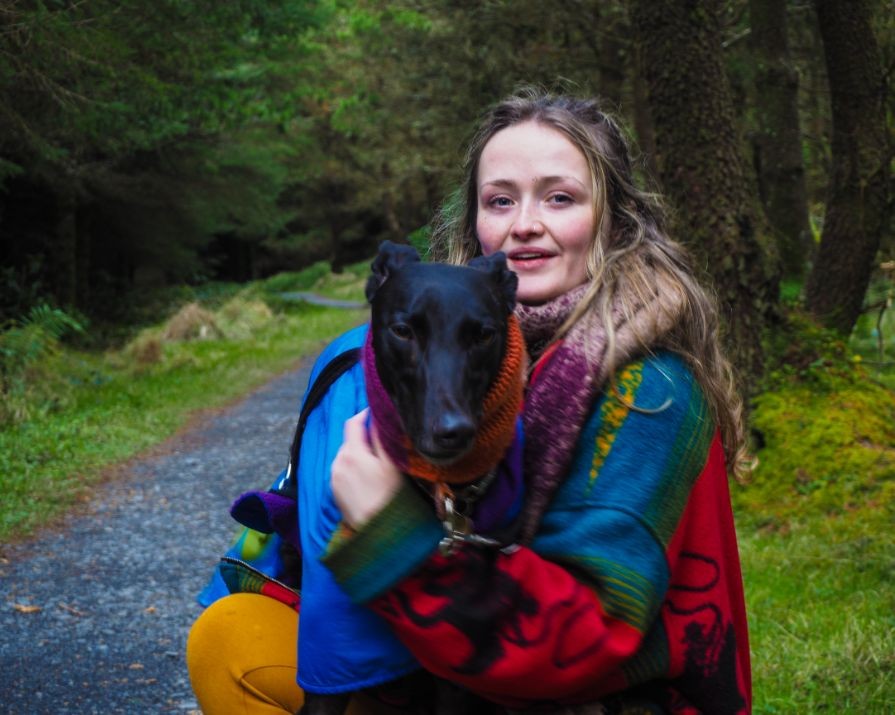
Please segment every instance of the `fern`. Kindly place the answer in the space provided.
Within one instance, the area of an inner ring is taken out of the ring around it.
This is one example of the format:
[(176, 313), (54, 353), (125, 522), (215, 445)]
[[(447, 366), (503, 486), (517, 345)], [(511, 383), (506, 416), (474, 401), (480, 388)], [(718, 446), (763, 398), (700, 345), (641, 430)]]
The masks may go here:
[(29, 372), (43, 359), (55, 353), (60, 339), (70, 332), (84, 332), (84, 327), (79, 320), (60, 309), (43, 304), (33, 307), (25, 317), (13, 322), (0, 335), (0, 394), (4, 401), (3, 410), (0, 410), (0, 422), (6, 422), (12, 417), (20, 419), (28, 414)]

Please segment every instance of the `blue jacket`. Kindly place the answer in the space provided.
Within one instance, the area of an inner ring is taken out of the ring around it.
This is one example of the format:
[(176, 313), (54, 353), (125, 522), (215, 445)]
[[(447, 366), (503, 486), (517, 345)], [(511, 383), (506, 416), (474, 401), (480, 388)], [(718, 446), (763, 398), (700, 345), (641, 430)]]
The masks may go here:
[[(358, 363), (340, 377), (332, 386), (308, 419), (301, 448), (298, 473), (298, 496), (302, 565), (301, 623), (298, 647), (298, 683), (309, 692), (330, 693), (349, 691), (382, 683), (406, 674), (421, 667), (416, 660), (395, 637), (385, 622), (366, 608), (353, 603), (335, 581), (331, 573), (319, 560), (342, 516), (333, 500), (330, 482), (331, 463), (343, 441), (344, 422), (367, 406), (362, 366)], [(340, 353), (363, 344), (367, 328), (363, 326), (340, 336), (324, 350), (313, 369), (309, 384), (313, 383), (322, 368)]]

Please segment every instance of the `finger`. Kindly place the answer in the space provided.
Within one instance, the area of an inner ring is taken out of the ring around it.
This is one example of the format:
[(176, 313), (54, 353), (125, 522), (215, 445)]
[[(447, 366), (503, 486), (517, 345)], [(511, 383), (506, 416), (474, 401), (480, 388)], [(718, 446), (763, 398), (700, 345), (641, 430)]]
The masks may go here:
[(355, 443), (362, 440), (366, 441), (366, 428), (365, 424), (369, 410), (368, 407), (347, 420), (344, 425), (343, 437), (345, 443)]
[(374, 454), (380, 455), (385, 453), (383, 449), (375, 423), (371, 421), (368, 432), (369, 442), (371, 449)]

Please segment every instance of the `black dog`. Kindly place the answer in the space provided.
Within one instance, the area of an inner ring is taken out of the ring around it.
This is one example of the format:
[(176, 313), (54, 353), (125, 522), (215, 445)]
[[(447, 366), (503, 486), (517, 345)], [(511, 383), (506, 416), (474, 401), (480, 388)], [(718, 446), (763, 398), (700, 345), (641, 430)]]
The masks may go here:
[[(514, 308), (517, 276), (508, 270), (503, 253), (475, 259), (466, 267), (421, 262), (414, 248), (384, 242), (373, 264), (365, 295), (371, 304), (371, 328), (376, 367), (385, 391), (392, 400), (416, 451), (432, 464), (451, 464), (462, 458), (473, 445), (482, 416), (484, 400), (501, 367), (507, 346), (507, 325)], [(417, 712), (444, 715), (491, 711), (491, 706), (445, 681), (432, 682), (425, 673), (407, 679)], [(318, 695), (307, 693), (302, 715), (342, 715), (350, 695)], [(483, 475), (469, 474), (470, 481)]]
[(475, 258), (465, 267), (420, 262), (414, 248), (385, 242), (372, 265), (372, 274), (367, 283), (366, 296), (371, 305), (371, 325), (376, 366), (386, 392), (390, 396), (417, 451), (434, 464), (455, 462), (471, 447), (482, 412), (483, 401), (500, 368), (505, 353), (508, 321), (515, 305), (516, 275), (507, 269), (504, 254)]

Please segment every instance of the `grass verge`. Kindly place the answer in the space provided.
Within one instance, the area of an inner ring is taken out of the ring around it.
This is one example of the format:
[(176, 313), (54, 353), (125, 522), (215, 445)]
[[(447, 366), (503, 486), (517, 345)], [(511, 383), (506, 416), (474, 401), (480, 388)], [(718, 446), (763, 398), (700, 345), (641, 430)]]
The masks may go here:
[[(85, 496), (107, 468), (169, 438), (197, 411), (223, 406), (316, 352), (328, 339), (365, 319), (365, 311), (325, 308), (303, 304), (282, 306), (276, 315), (258, 297), (269, 293), (262, 284), (251, 286), (216, 310), (206, 310), (194, 303), (177, 312), (166, 323), (146, 329), (120, 349), (103, 352), (80, 351), (58, 347), (31, 364), (17, 379), (25, 389), (20, 418), (10, 417), (0, 434), (0, 542), (19, 539), (59, 517)], [(340, 278), (340, 289), (362, 301), (362, 280), (355, 280), (352, 293)]]

